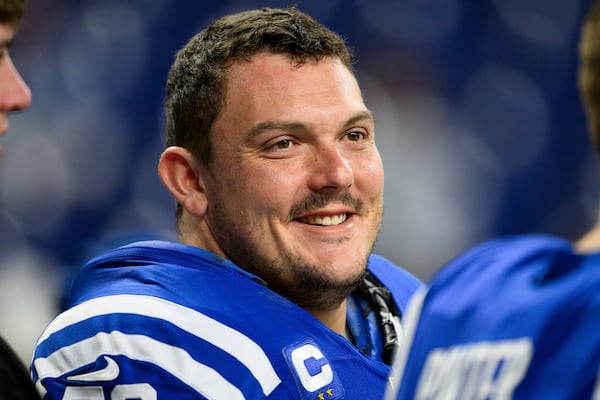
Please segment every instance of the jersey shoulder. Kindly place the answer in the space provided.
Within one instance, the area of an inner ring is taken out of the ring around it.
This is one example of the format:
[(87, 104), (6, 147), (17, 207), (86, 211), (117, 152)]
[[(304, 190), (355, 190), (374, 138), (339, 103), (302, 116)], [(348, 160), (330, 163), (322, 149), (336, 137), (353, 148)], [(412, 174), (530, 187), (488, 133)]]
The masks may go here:
[[(569, 242), (547, 236), (526, 235), (489, 241), (457, 257), (434, 277), (428, 290), (415, 297), (409, 311), (410, 327), (404, 354), (398, 362), (395, 379), (401, 376), (400, 399), (418, 395), (427, 398), (437, 392), (446, 392), (449, 399), (459, 399), (461, 394), (454, 389), (477, 391), (492, 388), (503, 391), (515, 399), (544, 398), (549, 399), (590, 398), (597, 381), (600, 365), (600, 341), (595, 333), (600, 311), (600, 254), (577, 254)], [(483, 370), (499, 371), (493, 375), (467, 374), (471, 370)]]
[[(542, 235), (523, 235), (492, 240), (481, 244), (453, 259), (435, 275), (429, 283), (429, 297), (457, 292), (464, 299), (470, 299), (469, 295), (494, 297), (498, 292), (505, 292), (508, 284), (515, 284), (517, 281), (529, 285), (531, 289), (544, 290), (551, 283), (566, 283), (568, 279), (579, 280), (589, 273), (589, 263), (595, 263), (596, 255), (582, 255), (575, 253), (571, 244), (564, 240)], [(462, 293), (465, 288), (470, 288), (466, 293)]]
[(433, 279), (424, 300), (421, 316), (422, 320), (430, 318), (439, 322), (438, 317), (444, 315), (457, 324), (463, 324), (459, 331), (476, 337), (478, 331), (483, 336), (510, 336), (512, 332), (521, 332), (542, 337), (538, 330), (554, 319), (568, 321), (572, 324), (579, 324), (585, 321), (581, 316), (598, 312), (600, 305), (600, 254), (577, 254), (569, 242), (551, 237), (535, 235), (526, 235), (495, 240), (483, 244), (456, 258)]
[(52, 322), (39, 340), (32, 365), (33, 376), (39, 388), (57, 398), (64, 398), (66, 392), (78, 393), (82, 390), (95, 390), (103, 393), (130, 385), (141, 390), (154, 390), (163, 398), (181, 398), (182, 391), (192, 398), (292, 398), (303, 399), (325, 397), (333, 400), (343, 398), (346, 393), (356, 393), (365, 398), (382, 395), (389, 369), (363, 356), (341, 336), (334, 333), (301, 308), (273, 292), (258, 279), (210, 253), (173, 245), (166, 246), (144, 243), (127, 247), (92, 261), (82, 272), (74, 285), (72, 306)]

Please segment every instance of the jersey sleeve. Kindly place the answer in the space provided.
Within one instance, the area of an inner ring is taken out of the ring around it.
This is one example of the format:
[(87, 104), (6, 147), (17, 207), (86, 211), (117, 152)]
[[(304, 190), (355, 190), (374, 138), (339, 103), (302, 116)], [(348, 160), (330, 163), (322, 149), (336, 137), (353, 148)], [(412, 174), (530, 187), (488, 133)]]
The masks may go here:
[(476, 392), (480, 398), (496, 398), (491, 392), (504, 394), (498, 397), (520, 399), (542, 398), (546, 399), (593, 398), (598, 395), (598, 376), (600, 348), (595, 329), (600, 311), (598, 294), (600, 254), (579, 254), (573, 250), (572, 244), (563, 240), (539, 235), (523, 235), (486, 242), (455, 258), (433, 278), (426, 291), (414, 296), (410, 303), (405, 322), (405, 337), (394, 363), (384, 399), (433, 398), (457, 399), (470, 398)]
[(32, 376), (39, 392), (47, 399), (137, 399), (144, 400), (161, 398), (166, 399), (268, 399), (281, 391), (279, 377), (265, 353), (257, 344), (241, 333), (202, 313), (156, 297), (140, 295), (112, 295), (89, 300), (66, 311), (53, 321), (39, 339), (31, 366)]
[[(512, 238), (489, 240), (459, 255), (451, 260), (436, 273), (427, 285), (421, 288), (410, 300), (404, 319), (404, 334), (400, 348), (394, 360), (385, 394), (385, 400), (393, 400), (405, 398), (413, 398), (406, 393), (414, 394), (419, 377), (422, 371), (423, 361), (422, 355), (438, 345), (442, 346), (445, 337), (450, 337), (451, 333), (440, 330), (430, 330), (423, 327), (425, 323), (442, 320), (449, 321), (459, 318), (456, 313), (465, 308), (469, 308), (468, 303), (475, 300), (471, 291), (481, 277), (483, 268), (489, 269), (498, 260), (502, 260), (508, 257), (512, 257), (521, 252), (516, 248), (509, 253), (506, 244), (514, 242)], [(430, 309), (432, 301), (436, 306), (435, 312)]]

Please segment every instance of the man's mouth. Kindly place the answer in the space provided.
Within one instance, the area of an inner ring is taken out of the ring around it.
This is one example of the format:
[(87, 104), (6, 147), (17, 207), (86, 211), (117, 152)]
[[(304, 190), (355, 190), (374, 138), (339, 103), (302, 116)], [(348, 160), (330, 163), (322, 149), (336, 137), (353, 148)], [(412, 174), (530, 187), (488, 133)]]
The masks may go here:
[(312, 215), (299, 218), (299, 221), (306, 224), (314, 225), (329, 226), (334, 225), (338, 225), (346, 221), (347, 217), (347, 213), (342, 213), (340, 214), (321, 216)]

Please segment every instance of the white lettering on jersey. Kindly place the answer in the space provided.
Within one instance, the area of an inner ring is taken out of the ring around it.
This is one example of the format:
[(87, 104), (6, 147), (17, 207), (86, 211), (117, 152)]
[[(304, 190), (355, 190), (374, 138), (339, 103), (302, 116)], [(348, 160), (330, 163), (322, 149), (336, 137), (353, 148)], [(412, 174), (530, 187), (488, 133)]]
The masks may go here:
[(148, 384), (141, 383), (139, 384), (126, 384), (118, 385), (112, 390), (111, 395), (111, 400), (127, 400), (131, 399), (152, 400), (157, 400), (157, 391)]
[(104, 393), (102, 387), (99, 386), (83, 387), (68, 386), (65, 390), (62, 400), (104, 400)]
[(533, 349), (531, 341), (527, 338), (512, 340), (469, 344), (434, 350), (428, 355), (417, 389), (415, 399), (422, 400), (507, 400), (512, 399), (512, 393), (524, 377), (532, 357)]
[[(157, 400), (157, 394), (156, 390), (146, 383), (141, 383), (139, 384), (126, 384), (116, 385), (110, 394), (110, 400)], [(100, 386), (94, 386), (82, 387), (68, 386), (65, 390), (62, 400), (105, 400), (104, 389)]]
[[(331, 367), (322, 353), (317, 347), (311, 344), (306, 344), (291, 351), (291, 360), (303, 386), (307, 391), (312, 392), (332, 383), (334, 378), (332, 369)], [(324, 364), (320, 366), (319, 372), (315, 374), (310, 372), (306, 363), (310, 360), (318, 362), (324, 360)]]

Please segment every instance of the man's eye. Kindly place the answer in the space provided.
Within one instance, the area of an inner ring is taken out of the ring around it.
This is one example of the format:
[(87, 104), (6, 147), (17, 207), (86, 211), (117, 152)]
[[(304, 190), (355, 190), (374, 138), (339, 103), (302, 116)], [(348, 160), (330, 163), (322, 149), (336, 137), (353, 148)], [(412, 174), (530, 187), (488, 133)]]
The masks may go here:
[(348, 139), (351, 141), (359, 141), (364, 140), (366, 135), (363, 132), (359, 131), (352, 131), (347, 134)]
[(283, 139), (285, 140), (281, 140), (272, 145), (272, 148), (276, 150), (287, 149), (291, 147), (293, 143), (292, 141), (288, 139)]

